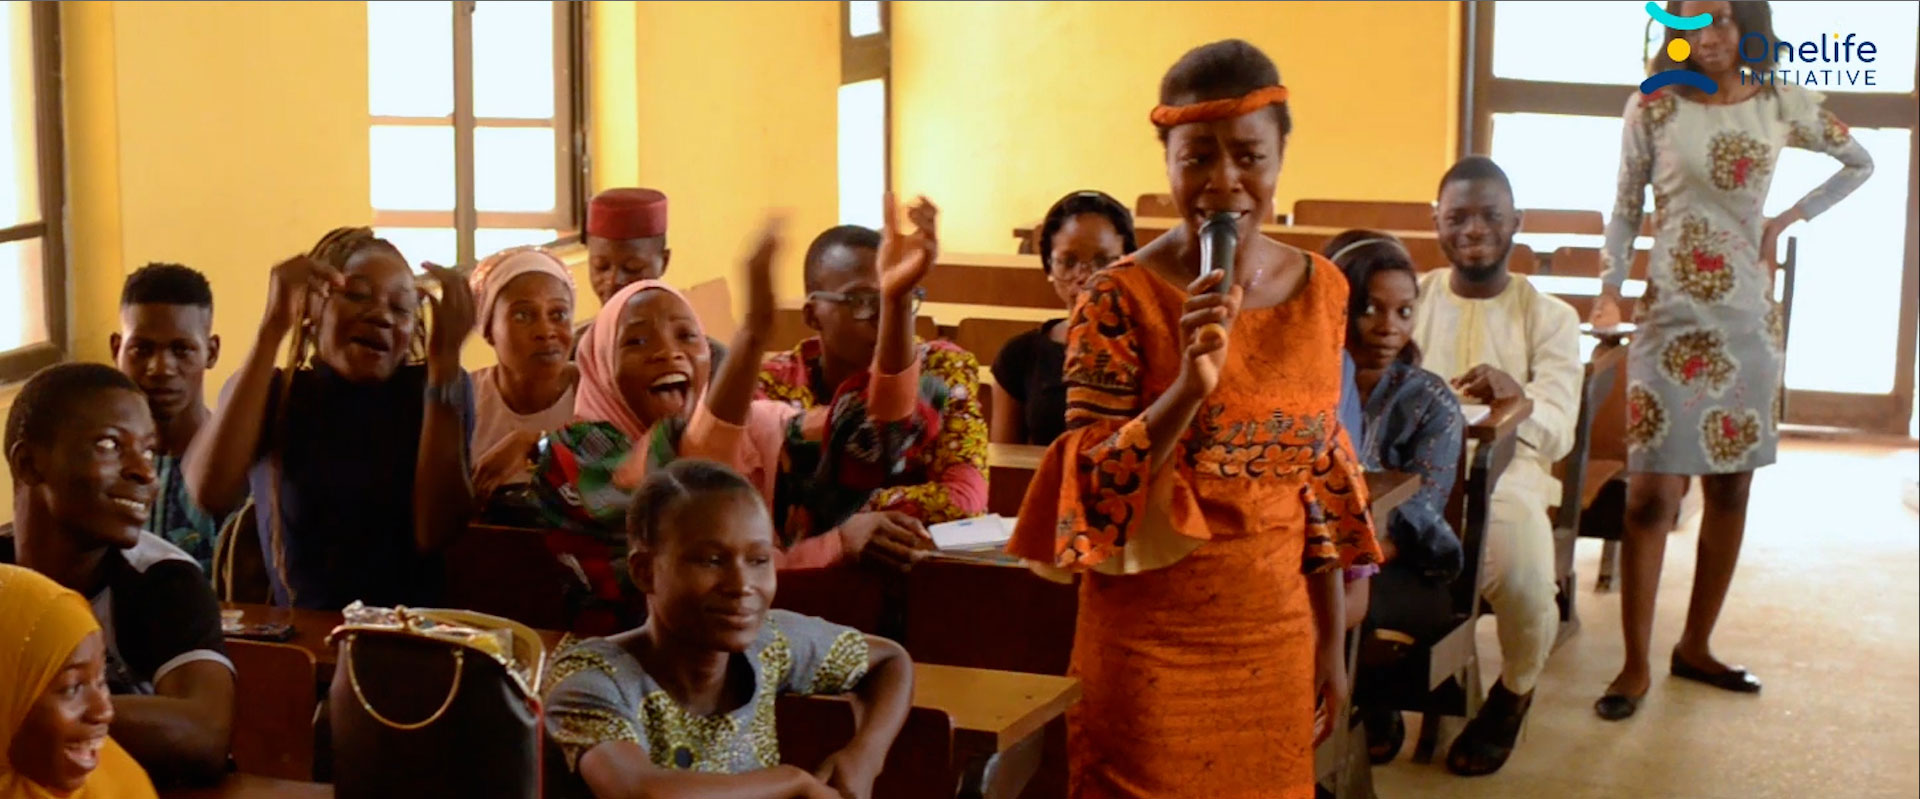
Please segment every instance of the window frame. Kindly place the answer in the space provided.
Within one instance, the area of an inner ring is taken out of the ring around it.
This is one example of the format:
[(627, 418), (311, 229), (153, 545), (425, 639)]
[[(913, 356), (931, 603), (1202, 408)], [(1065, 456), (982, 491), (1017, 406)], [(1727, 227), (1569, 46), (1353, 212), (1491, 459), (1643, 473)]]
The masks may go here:
[(32, 59), (40, 219), (0, 229), (0, 244), (41, 239), (41, 291), (47, 338), (0, 353), (0, 385), (23, 381), (39, 370), (67, 359), (72, 344), (69, 340), (65, 234), (65, 190), (61, 50), (59, 3), (32, 3), (30, 9), (33, 49)]
[[(578, 239), (584, 218), (585, 188), (592, 185), (586, 145), (586, 72), (583, 59), (587, 38), (585, 3), (553, 2), (554, 112), (550, 118), (476, 117), (473, 107), (473, 53), (472, 24), (476, 0), (447, 0), (453, 4), (453, 108), (451, 114), (433, 117), (368, 114), (368, 126), (452, 127), (454, 140), (455, 206), (451, 211), (373, 209), (373, 227), (454, 229), (456, 244), (456, 265), (467, 266), (477, 262), (475, 235), (481, 229), (550, 229), (558, 232), (556, 244)], [(555, 130), (555, 208), (550, 212), (479, 212), (475, 198), (475, 135), (478, 128), (546, 128)]]
[(876, 79), (882, 81), (883, 101), (882, 129), (883, 151), (883, 183), (890, 192), (893, 186), (893, 154), (894, 144), (891, 114), (894, 88), (891, 79), (891, 3), (886, 0), (877, 0), (880, 20), (880, 32), (856, 37), (851, 34), (851, 0), (840, 0), (838, 4), (841, 63), (841, 87)]
[[(1920, 305), (1920, 246), (1915, 218), (1920, 211), (1920, 129), (1915, 120), (1920, 114), (1920, 94), (1885, 92), (1827, 92), (1825, 106), (1852, 127), (1908, 129), (1910, 144), (1904, 260), (1892, 392), (1884, 395), (1842, 393), (1788, 388), (1785, 423), (1864, 430), (1905, 436), (1912, 416), (1916, 394), (1916, 318)], [(1493, 116), (1502, 113), (1532, 113), (1619, 118), (1626, 93), (1638, 88), (1632, 85), (1571, 83), (1495, 77), (1492, 72), (1495, 19), (1495, 0), (1462, 0), (1461, 61), (1460, 156), (1490, 153)], [(1915, 65), (1915, 85), (1920, 87), (1920, 62)]]

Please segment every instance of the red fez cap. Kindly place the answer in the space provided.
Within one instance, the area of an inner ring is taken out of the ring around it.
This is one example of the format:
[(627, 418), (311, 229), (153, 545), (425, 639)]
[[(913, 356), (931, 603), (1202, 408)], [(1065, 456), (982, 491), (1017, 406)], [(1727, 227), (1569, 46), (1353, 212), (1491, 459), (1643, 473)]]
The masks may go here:
[(610, 239), (631, 239), (664, 236), (667, 231), (667, 196), (659, 191), (642, 188), (616, 188), (601, 192), (592, 198), (588, 212), (587, 235)]

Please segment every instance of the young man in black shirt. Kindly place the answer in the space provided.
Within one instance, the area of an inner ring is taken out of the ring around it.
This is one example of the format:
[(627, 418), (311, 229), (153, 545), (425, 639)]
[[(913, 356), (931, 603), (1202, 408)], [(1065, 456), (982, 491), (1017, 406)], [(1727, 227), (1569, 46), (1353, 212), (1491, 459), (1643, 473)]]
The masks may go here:
[(161, 783), (214, 779), (226, 767), (234, 699), (234, 670), (224, 651), (217, 601), (197, 563), (178, 547), (144, 530), (157, 488), (153, 454), (159, 442), (146, 397), (131, 379), (106, 365), (71, 363), (45, 368), (26, 383), (8, 413), (4, 445), (14, 488), (14, 534), (0, 541), (0, 561), (32, 568), (89, 598), (108, 645), (108, 680), (114, 696), (111, 734)]

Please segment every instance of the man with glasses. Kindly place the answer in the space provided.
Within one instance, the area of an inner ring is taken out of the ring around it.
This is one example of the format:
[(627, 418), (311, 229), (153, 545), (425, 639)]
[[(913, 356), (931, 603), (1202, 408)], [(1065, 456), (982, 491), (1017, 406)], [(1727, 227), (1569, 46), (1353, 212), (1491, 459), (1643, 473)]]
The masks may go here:
[[(842, 525), (842, 529), (890, 537), (918, 551), (932, 546), (924, 526), (980, 515), (985, 512), (987, 429), (979, 399), (979, 364), (972, 354), (944, 340), (918, 342), (922, 396), (941, 416), (938, 437), (907, 456), (905, 468), (867, 502), (866, 511)], [(806, 409), (829, 406), (840, 393), (863, 384), (876, 347), (880, 307), (879, 232), (856, 226), (839, 226), (818, 235), (806, 253), (804, 271), (807, 300), (803, 311), (806, 324), (817, 333), (792, 350), (769, 357), (759, 377), (762, 396)], [(830, 430), (824, 445), (788, 446), (789, 457), (811, 461), (794, 465), (803, 471), (814, 467), (818, 446), (858, 446), (858, 441), (840, 441)], [(912, 310), (916, 313), (924, 291), (919, 290)], [(888, 562), (903, 569), (907, 562)], [(865, 551), (879, 552), (888, 548), (874, 547)]]

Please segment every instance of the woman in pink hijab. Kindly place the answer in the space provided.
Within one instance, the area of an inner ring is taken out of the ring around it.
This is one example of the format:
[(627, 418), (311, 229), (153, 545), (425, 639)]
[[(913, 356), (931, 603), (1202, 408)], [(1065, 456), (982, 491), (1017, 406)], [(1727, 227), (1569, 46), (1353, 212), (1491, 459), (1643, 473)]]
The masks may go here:
[[(577, 551), (570, 553), (600, 596), (617, 580), (625, 550), (624, 525), (628, 498), (647, 470), (686, 456), (718, 461), (741, 473), (760, 490), (772, 509), (777, 530), (788, 513), (808, 513), (833, 525), (860, 509), (869, 494), (902, 467), (906, 451), (937, 432), (938, 413), (920, 399), (918, 363), (914, 355), (911, 295), (934, 261), (936, 210), (923, 199), (907, 211), (913, 231), (896, 230), (892, 197), (880, 258), (883, 274), (880, 338), (870, 379), (847, 384), (831, 402), (805, 413), (780, 402), (753, 399), (760, 359), (771, 334), (775, 310), (772, 263), (781, 240), (776, 222), (763, 230), (743, 272), (749, 311), (729, 347), (732, 353), (715, 372), (707, 339), (691, 304), (678, 291), (656, 280), (629, 284), (610, 297), (580, 345), (576, 360), (580, 373), (575, 423), (543, 440), (535, 482), (551, 524), (596, 538), (606, 559)], [(855, 555), (868, 546), (902, 546), (880, 536), (858, 541), (835, 529), (804, 540), (782, 540), (781, 569), (825, 566)], [(795, 475), (782, 457), (787, 441), (825, 442), (819, 471)]]

